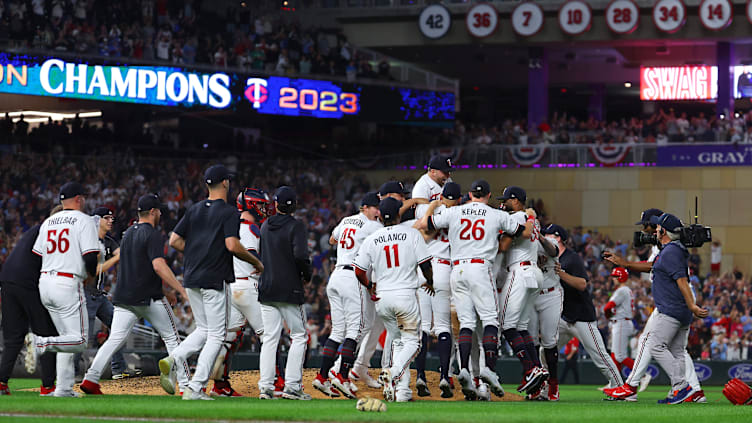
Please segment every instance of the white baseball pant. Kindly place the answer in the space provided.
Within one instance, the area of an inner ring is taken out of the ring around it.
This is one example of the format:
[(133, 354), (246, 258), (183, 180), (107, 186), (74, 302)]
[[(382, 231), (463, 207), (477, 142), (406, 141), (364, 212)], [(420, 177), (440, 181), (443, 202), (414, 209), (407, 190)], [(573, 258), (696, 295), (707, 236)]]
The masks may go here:
[(522, 265), (518, 263), (509, 267), (509, 271), (500, 296), (502, 299), (499, 305), (500, 315), (500, 323), (502, 331), (510, 329), (527, 330), (528, 325), (539, 288), (538, 287), (543, 278), (542, 273), (536, 265)]
[(460, 325), (460, 329), (466, 329), (475, 330), (477, 319), (482, 322), (483, 327), (490, 326), (498, 327), (498, 308), (495, 284), (493, 280), (491, 266), (489, 262), (477, 259), (456, 260), (452, 270), (450, 280), (455, 308)]
[(540, 345), (546, 349), (557, 347), (559, 335), (559, 324), (563, 307), (563, 292), (562, 287), (558, 286), (551, 289), (541, 290), (536, 297), (528, 326), (528, 330), (535, 341), (540, 340)]
[(302, 374), (308, 338), (305, 326), (305, 312), (301, 305), (274, 302), (263, 304), (262, 302), (261, 307), (264, 329), (260, 354), (260, 378), (258, 384), (260, 390), (273, 390), (276, 373), (276, 355), (284, 321), (290, 332), (291, 344), (288, 353), (285, 374), (285, 387), (294, 390), (302, 390)]
[[(124, 345), (131, 330), (140, 317), (148, 320), (160, 335), (166, 346), (168, 353), (171, 354), (179, 344), (179, 335), (172, 309), (166, 299), (152, 300), (148, 306), (115, 305), (113, 318), (109, 336), (105, 343), (100, 347), (90, 367), (85, 375), (85, 379), (98, 384), (102, 374), (110, 362), (112, 355)], [(182, 390), (187, 387), (190, 376), (190, 372), (187, 362), (176, 362), (178, 384)]]
[(59, 335), (51, 337), (36, 337), (37, 346), (40, 350), (40, 354), (48, 351), (57, 352), (56, 359), (56, 393), (64, 393), (72, 391), (75, 381), (74, 354), (85, 351), (88, 340), (88, 317), (82, 281), (78, 278), (73, 278), (46, 273), (41, 273), (39, 281), (39, 290), (41, 302), (49, 312)]
[(622, 319), (610, 321), (611, 337), (610, 341), (611, 347), (611, 351), (614, 355), (615, 360), (620, 363), (628, 357), (629, 338), (634, 334), (634, 328), (631, 319), (626, 319), (622, 318)]
[(179, 363), (187, 360), (189, 356), (196, 352), (200, 351), (194, 375), (187, 386), (192, 390), (198, 392), (206, 386), (215, 362), (226, 336), (230, 311), (230, 289), (226, 283), (222, 290), (191, 288), (186, 288), (196, 327), (192, 333), (181, 343), (177, 346), (170, 355)]
[[(356, 372), (361, 372), (370, 368), (371, 359), (378, 345), (378, 341), (381, 334), (385, 329), (384, 323), (381, 318), (376, 312), (375, 304), (370, 298), (370, 296), (366, 290), (362, 290), (364, 298), (364, 324), (363, 335), (359, 344), (358, 354), (353, 369), (357, 369)], [(385, 341), (382, 353), (381, 362), (381, 368), (388, 367), (389, 357), (391, 354), (391, 342), (388, 342), (388, 333)]]
[(376, 309), (386, 328), (388, 335), (392, 340), (392, 350), (390, 356), (389, 365), (396, 388), (397, 399), (408, 399), (413, 396), (409, 386), (410, 382), (410, 375), (409, 368), (411, 363), (420, 350), (421, 338), (421, 317), (415, 290), (389, 291), (388, 295), (382, 295), (381, 299), (376, 303)]
[(607, 379), (611, 388), (620, 386), (624, 383), (615, 364), (606, 349), (600, 332), (598, 331), (597, 322), (582, 322), (568, 323), (564, 319), (560, 319), (559, 326), (559, 335), (558, 348), (560, 349), (570, 341), (573, 337), (577, 337), (596, 366)]
[[(646, 372), (650, 363), (652, 356), (648, 343), (652, 336), (655, 328), (655, 315), (658, 313), (657, 308), (653, 310), (646, 323), (642, 333), (638, 340), (636, 351), (636, 355), (634, 359), (635, 363), (631, 373), (627, 379), (626, 383), (632, 386), (638, 386), (642, 377)], [(685, 369), (685, 378), (695, 391), (702, 390), (701, 385), (695, 369), (693, 361), (689, 354), (685, 349), (684, 353)]]
[(353, 270), (337, 267), (330, 277), (327, 286), (327, 295), (329, 300), (332, 327), (330, 337), (333, 341), (341, 343), (346, 339), (352, 339), (359, 342), (363, 335), (363, 330), (366, 325), (364, 318), (364, 302), (363, 287), (357, 279)]
[(236, 330), (241, 328), (247, 320), (255, 333), (260, 337), (264, 331), (263, 321), (261, 315), (261, 311), (260, 304), (258, 300), (258, 278), (252, 277), (247, 278), (237, 278), (233, 284), (230, 284), (232, 308), (231, 307), (228, 330)]

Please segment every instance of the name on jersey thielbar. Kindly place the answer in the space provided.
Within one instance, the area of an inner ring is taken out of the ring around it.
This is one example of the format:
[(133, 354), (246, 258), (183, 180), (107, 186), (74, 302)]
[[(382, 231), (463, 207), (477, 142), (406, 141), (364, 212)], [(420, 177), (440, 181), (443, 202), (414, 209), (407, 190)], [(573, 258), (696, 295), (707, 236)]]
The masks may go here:
[(383, 243), (398, 241), (402, 241), (406, 240), (407, 234), (405, 233), (388, 233), (390, 234), (380, 236), (375, 238), (374, 241), (376, 244)]
[(482, 209), (470, 208), (465, 208), (467, 209), (462, 209), (462, 214), (464, 215), (477, 216), (485, 216), (486, 214), (486, 210), (481, 208)]
[(69, 224), (71, 225), (75, 224), (78, 219), (79, 218), (68, 216), (64, 216), (60, 217), (53, 217), (49, 218), (49, 225)]
[(357, 218), (351, 218), (353, 217), (349, 218), (345, 218), (342, 222), (342, 224), (347, 225), (353, 225), (358, 227), (361, 228), (363, 227), (364, 223), (361, 219)]

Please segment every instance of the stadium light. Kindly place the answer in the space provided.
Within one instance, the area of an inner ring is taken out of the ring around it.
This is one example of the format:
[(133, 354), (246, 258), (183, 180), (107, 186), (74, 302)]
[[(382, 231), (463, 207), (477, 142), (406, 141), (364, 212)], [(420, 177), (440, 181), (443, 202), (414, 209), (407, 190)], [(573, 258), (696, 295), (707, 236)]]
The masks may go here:
[(624, 83), (624, 87), (626, 88), (630, 88), (632, 87), (632, 83), (628, 81)]
[(20, 120), (20, 116), (23, 115), (26, 122), (33, 123), (39, 123), (44, 122), (51, 118), (54, 121), (60, 121), (66, 119), (74, 119), (78, 113), (79, 118), (97, 118), (102, 116), (102, 111), (87, 111), (76, 113), (62, 113), (38, 111), (34, 111), (22, 110), (24, 111), (7, 112), (8, 117), (12, 118), (13, 122), (17, 122)]

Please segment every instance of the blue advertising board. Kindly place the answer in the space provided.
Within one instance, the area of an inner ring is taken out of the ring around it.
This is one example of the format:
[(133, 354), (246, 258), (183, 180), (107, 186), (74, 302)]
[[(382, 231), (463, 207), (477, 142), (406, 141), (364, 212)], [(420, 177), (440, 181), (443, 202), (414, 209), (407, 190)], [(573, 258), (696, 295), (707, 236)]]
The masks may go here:
[(717, 166), (748, 166), (752, 165), (752, 145), (748, 144), (703, 144), (701, 145), (685, 145), (663, 146), (657, 148), (657, 166), (670, 167)]

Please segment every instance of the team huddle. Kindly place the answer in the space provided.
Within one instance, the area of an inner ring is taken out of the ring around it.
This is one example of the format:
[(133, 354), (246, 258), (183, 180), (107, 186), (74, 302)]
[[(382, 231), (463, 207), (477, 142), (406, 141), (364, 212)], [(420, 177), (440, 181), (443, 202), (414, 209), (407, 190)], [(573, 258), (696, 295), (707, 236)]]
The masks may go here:
[[(686, 348), (685, 323), (674, 318), (669, 305), (653, 313), (640, 337), (635, 361), (626, 354), (634, 310), (628, 270), (653, 273), (652, 264), (662, 254), (656, 247), (649, 263), (630, 263), (607, 253), (605, 259), (616, 265), (611, 276), (620, 285), (604, 309), (612, 330), (610, 355), (599, 332), (584, 263), (577, 253), (566, 247), (567, 231), (554, 223), (542, 229), (534, 210), (526, 208), (527, 194), (521, 187), (507, 186), (499, 197), (501, 208), (489, 207), (493, 188), (484, 180), (476, 180), (465, 192), (450, 179), (452, 160), (436, 155), (407, 198), (402, 183), (391, 180), (362, 198), (359, 214), (342, 218), (328, 240), (336, 250), (336, 266), (327, 284), (333, 330), (322, 348), (322, 365), (311, 386), (330, 397), (357, 398), (357, 381), (382, 390), (386, 401), (413, 401), (413, 387), (421, 398), (432, 394), (425, 372), (429, 336), (437, 337), (441, 398), (455, 397), (455, 379), (465, 400), (485, 400), (506, 395), (495, 367), (504, 340), (522, 365), (517, 390), (530, 400), (559, 401), (558, 350), (576, 336), (608, 383), (604, 390), (607, 399), (633, 401), (651, 380), (646, 370), (652, 355), (665, 368), (681, 360), (670, 373), (673, 386), (666, 403), (706, 401)], [(112, 357), (124, 344), (132, 328), (140, 317), (149, 321), (162, 338), (169, 354), (159, 362), (161, 387), (169, 394), (180, 393), (184, 400), (206, 400), (216, 396), (241, 396), (230, 386), (230, 363), (247, 323), (261, 339), (259, 398), (309, 399), (301, 378), (307, 340), (303, 302), (304, 285), (312, 278), (304, 225), (293, 217), (298, 199), (293, 189), (281, 186), (272, 198), (261, 189), (244, 188), (237, 197), (236, 208), (228, 204), (230, 173), (221, 164), (209, 168), (204, 175), (210, 196), (190, 207), (171, 234), (169, 245), (185, 254), (185, 274), (181, 285), (164, 259), (164, 243), (157, 229), (163, 206), (156, 195), (145, 195), (138, 200), (138, 221), (125, 231), (117, 253), (120, 260), (110, 336), (97, 353), (79, 388), (88, 394), (102, 394), (99, 380)], [(27, 365), (45, 353), (56, 353), (56, 396), (75, 396), (73, 356), (86, 348), (89, 330), (83, 283), (102, 271), (103, 242), (98, 235), (98, 221), (83, 213), (85, 190), (74, 182), (63, 185), (60, 196), (63, 210), (43, 221), (32, 252), (41, 257), (39, 294), (58, 335), (27, 337)], [(175, 292), (190, 302), (197, 328), (181, 343), (170, 304), (175, 303)], [(650, 208), (639, 221), (646, 231), (677, 229), (670, 216)], [(278, 365), (277, 350), (284, 322), (292, 340), (283, 377)], [(378, 379), (367, 373), (381, 333), (387, 331)], [(678, 299), (657, 289), (659, 308)], [(194, 353), (200, 353), (193, 376), (186, 360)], [(690, 312), (700, 317), (708, 311), (695, 306)], [(626, 383), (622, 380), (622, 367), (632, 370)], [(417, 369), (416, 381), (411, 381), (410, 365)]]

